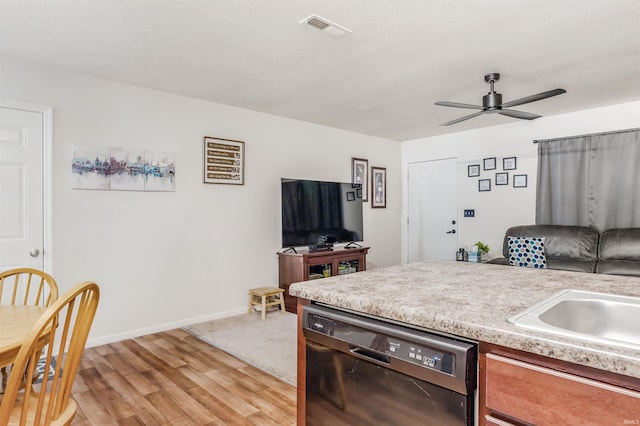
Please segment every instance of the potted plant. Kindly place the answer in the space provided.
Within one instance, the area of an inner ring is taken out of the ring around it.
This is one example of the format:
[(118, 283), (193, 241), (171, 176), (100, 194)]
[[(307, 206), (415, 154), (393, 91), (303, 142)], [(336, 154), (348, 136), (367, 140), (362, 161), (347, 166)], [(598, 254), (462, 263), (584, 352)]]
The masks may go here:
[(479, 241), (474, 245), (476, 245), (481, 256), (481, 260), (486, 260), (488, 254), (490, 250), (490, 247), (486, 244), (480, 241)]

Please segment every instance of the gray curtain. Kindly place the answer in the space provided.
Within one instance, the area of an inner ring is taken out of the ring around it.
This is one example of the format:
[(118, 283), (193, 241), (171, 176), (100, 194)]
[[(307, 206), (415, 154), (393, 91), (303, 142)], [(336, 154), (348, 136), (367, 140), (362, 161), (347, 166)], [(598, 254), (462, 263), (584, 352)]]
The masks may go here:
[(538, 166), (536, 224), (547, 224), (591, 226), (601, 231), (612, 228), (640, 227), (640, 128), (626, 131), (613, 132), (542, 141), (538, 141)]

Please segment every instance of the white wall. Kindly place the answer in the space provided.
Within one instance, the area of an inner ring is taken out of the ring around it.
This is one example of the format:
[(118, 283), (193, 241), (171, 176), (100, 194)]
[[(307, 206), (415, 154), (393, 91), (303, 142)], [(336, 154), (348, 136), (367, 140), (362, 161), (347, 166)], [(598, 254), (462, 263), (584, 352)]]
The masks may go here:
[[(488, 244), (491, 249), (489, 257), (501, 257), (502, 241), (505, 230), (512, 225), (535, 224), (535, 207), (537, 168), (537, 146), (532, 140), (544, 139), (640, 127), (640, 101), (630, 103), (541, 118), (531, 121), (517, 120), (503, 125), (402, 142), (402, 175), (406, 176), (409, 163), (458, 157), (460, 168), (458, 206), (458, 247), (468, 247), (480, 240)], [(502, 158), (517, 156), (517, 169), (509, 172), (509, 186), (495, 186), (495, 172), (502, 172)], [(467, 177), (468, 164), (481, 164), (481, 179), (491, 179), (491, 192), (478, 192), (478, 178)], [(528, 188), (512, 188), (513, 174), (528, 174)], [(497, 169), (492, 171), (482, 171), (482, 160), (488, 157), (497, 157)], [(407, 258), (407, 232), (406, 224), (403, 228), (402, 257), (404, 263)], [(407, 217), (407, 181), (403, 178), (403, 218)], [(463, 209), (475, 209), (475, 218), (463, 218)], [(483, 120), (482, 116), (474, 120)]]
[[(248, 288), (266, 285), (278, 286), (276, 252), (281, 249), (280, 177), (350, 182), (351, 157), (368, 158), (369, 165), (387, 167), (388, 209), (375, 209), (365, 206), (365, 244), (371, 246), (368, 268), (400, 264), (400, 219), (401, 204), (400, 143), (241, 109), (70, 73), (2, 57), (0, 94), (3, 100), (53, 106), (53, 254), (53, 273), (63, 292), (80, 281), (93, 280), (101, 285), (102, 297), (89, 344), (100, 344), (207, 319), (245, 312)], [(71, 190), (71, 158), (73, 144), (132, 147), (176, 152), (176, 191), (171, 193)], [(202, 184), (202, 140), (204, 135), (246, 141), (245, 186)]]

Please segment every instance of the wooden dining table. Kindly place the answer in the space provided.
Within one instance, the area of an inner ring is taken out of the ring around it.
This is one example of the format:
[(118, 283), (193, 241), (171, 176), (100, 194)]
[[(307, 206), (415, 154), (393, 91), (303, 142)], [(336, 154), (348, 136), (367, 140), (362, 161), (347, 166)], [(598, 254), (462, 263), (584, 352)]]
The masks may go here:
[(13, 363), (24, 341), (32, 327), (45, 311), (47, 307), (16, 305), (0, 305), (0, 368)]

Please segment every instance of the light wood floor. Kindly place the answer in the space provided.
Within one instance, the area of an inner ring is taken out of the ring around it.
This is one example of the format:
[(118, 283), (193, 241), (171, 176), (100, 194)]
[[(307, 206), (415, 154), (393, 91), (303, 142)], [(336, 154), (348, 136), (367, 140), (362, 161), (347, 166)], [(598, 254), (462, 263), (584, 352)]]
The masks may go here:
[(183, 330), (176, 329), (85, 350), (72, 395), (80, 407), (72, 425), (226, 425), (296, 425), (296, 388), (202, 341)]

